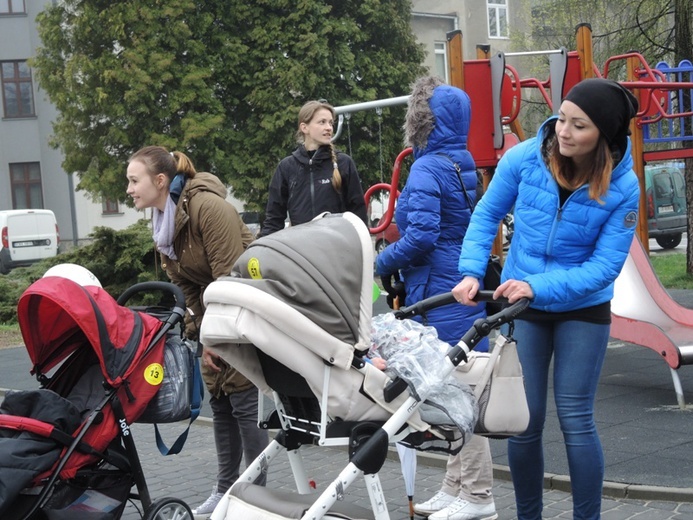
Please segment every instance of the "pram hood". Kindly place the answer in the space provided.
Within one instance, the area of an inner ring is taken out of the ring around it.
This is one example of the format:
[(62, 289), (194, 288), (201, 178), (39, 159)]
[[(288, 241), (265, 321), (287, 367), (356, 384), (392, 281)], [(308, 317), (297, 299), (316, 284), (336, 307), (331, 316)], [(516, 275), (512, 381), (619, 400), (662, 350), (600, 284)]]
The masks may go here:
[(21, 296), (18, 305), (18, 320), (26, 347), (33, 365), (32, 372), (46, 373), (87, 342), (97, 355), (103, 375), (109, 384), (116, 387), (128, 378), (145, 353), (146, 349), (162, 325), (161, 321), (155, 317), (120, 306), (104, 289), (94, 286), (82, 286), (66, 278), (49, 276), (33, 283)]
[[(248, 290), (235, 289), (232, 298), (239, 298), (237, 303), (247, 309), (261, 314), (287, 334), (303, 344), (329, 363), (345, 369), (349, 367), (355, 350), (366, 351), (370, 346), (370, 334), (372, 307), (372, 244), (367, 230), (360, 219), (351, 213), (336, 215), (326, 214), (307, 224), (291, 227), (253, 242), (234, 265), (232, 277), (219, 279), (222, 283), (212, 283), (204, 294), (207, 304), (226, 301), (224, 294), (230, 289), (223, 282), (231, 282), (248, 286)], [(235, 338), (232, 333), (227, 339), (244, 343), (242, 336)]]
[(366, 227), (358, 225), (362, 222), (352, 214), (338, 215), (324, 214), (308, 226), (297, 226), (266, 237), (251, 244), (248, 251), (238, 259), (233, 270), (243, 281), (289, 305), (332, 336), (345, 344), (348, 351), (369, 349), (372, 306), (372, 246), (369, 234), (362, 234)]

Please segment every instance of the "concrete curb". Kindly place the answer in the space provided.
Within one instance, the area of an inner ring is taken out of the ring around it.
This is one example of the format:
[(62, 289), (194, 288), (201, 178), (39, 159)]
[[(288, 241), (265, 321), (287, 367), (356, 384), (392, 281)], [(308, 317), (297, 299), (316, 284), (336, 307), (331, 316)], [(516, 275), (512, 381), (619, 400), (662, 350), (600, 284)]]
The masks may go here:
[[(648, 501), (693, 502), (693, 488), (680, 488), (624, 483), (609, 481), (604, 481), (602, 493), (603, 497), (617, 499), (628, 499)], [(544, 487), (548, 492), (553, 490), (567, 493), (571, 493), (570, 478), (566, 475), (561, 475), (546, 473), (544, 477)], [(417, 452), (418, 463), (444, 470), (446, 466), (447, 456), (435, 453)], [(512, 481), (509, 466), (494, 464), (493, 469), (494, 479), (510, 482)], [(192, 426), (211, 427), (213, 419), (206, 417), (198, 417)], [(392, 460), (399, 460), (395, 446), (390, 446), (387, 457)], [(0, 388), (0, 398), (4, 398), (5, 393), (12, 389)]]

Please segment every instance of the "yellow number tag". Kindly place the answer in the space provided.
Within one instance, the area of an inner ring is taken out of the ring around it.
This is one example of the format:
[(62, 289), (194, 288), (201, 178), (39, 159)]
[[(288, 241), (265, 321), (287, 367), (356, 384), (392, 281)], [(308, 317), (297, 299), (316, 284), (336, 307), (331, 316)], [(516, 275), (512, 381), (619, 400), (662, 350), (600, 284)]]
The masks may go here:
[(260, 271), (260, 263), (258, 259), (254, 257), (249, 259), (248, 264), (248, 272), (252, 279), (263, 279)]
[(157, 363), (149, 364), (145, 369), (144, 374), (144, 379), (150, 384), (154, 386), (160, 385), (162, 383), (164, 374), (164, 370), (161, 364)]

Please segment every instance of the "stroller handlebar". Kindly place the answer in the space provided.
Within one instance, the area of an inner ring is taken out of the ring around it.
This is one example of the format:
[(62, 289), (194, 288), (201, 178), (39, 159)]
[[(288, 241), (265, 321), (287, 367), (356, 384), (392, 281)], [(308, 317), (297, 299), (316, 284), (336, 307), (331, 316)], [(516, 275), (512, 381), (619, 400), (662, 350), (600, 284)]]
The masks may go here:
[(135, 295), (143, 292), (160, 291), (172, 295), (175, 301), (168, 321), (174, 324), (181, 320), (184, 316), (186, 309), (185, 297), (182, 289), (173, 283), (160, 281), (148, 281), (135, 284), (128, 288), (118, 297), (117, 302), (120, 305), (124, 305)]
[(466, 356), (478, 343), (482, 339), (490, 334), (492, 330), (500, 328), (504, 324), (511, 322), (527, 308), (530, 302), (529, 298), (521, 298), (521, 299), (507, 306), (497, 313), (484, 318), (477, 319), (469, 330), (464, 334), (459, 343), (448, 352), (447, 356), (456, 367), (460, 362), (468, 360)]
[[(457, 302), (452, 292), (449, 292), (427, 298), (409, 306), (403, 307), (394, 312), (396, 319), (410, 318), (414, 316), (421, 315), (428, 311), (439, 307)], [(474, 300), (478, 302), (495, 302), (503, 304), (509, 303), (506, 298), (493, 299), (493, 290), (479, 290)]]
[[(493, 290), (484, 290), (477, 293), (476, 301), (493, 301), (509, 305), (499, 312), (485, 318), (480, 318), (476, 320), (471, 328), (464, 334), (459, 343), (448, 351), (447, 356), (455, 367), (467, 359), (467, 354), (477, 345), (480, 340), (489, 335), (491, 331), (513, 320), (529, 306), (529, 299), (523, 298), (510, 305), (505, 297), (493, 300)], [(451, 292), (429, 298), (407, 307), (402, 308), (394, 312), (396, 319), (402, 319), (421, 314), (428, 310), (457, 302)], [(400, 394), (405, 391), (408, 385), (406, 381), (398, 376), (384, 388), (384, 398), (386, 402), (391, 402)]]

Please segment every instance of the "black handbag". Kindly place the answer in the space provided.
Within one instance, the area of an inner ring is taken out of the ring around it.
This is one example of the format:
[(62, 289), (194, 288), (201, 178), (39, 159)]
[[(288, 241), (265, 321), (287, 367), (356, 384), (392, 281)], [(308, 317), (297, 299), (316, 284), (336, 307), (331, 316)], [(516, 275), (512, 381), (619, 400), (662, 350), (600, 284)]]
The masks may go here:
[[(489, 290), (494, 290), (501, 284), (501, 278), (502, 268), (499, 256), (491, 254), (488, 261), (486, 272), (483, 279), (484, 289)], [(503, 308), (502, 304), (498, 303), (486, 302), (486, 310), (488, 315), (492, 315), (500, 312)]]

